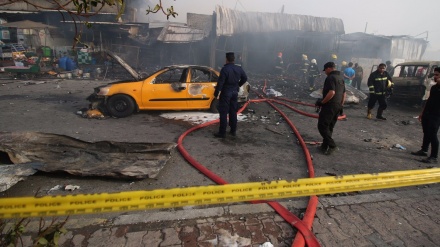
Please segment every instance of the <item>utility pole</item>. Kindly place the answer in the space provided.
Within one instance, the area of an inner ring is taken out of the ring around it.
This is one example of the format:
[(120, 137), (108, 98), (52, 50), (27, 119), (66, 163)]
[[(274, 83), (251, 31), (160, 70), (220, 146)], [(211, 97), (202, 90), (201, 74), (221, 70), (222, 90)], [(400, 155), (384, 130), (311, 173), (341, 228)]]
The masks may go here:
[(364, 33), (366, 33), (368, 24), (368, 22), (366, 22)]

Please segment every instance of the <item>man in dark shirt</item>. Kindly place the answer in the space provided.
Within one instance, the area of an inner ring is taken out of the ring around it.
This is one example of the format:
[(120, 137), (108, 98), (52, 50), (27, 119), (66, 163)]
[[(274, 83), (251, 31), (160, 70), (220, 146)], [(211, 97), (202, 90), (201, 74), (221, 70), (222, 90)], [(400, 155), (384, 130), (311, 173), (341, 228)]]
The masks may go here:
[(337, 148), (336, 144), (332, 138), (333, 130), (340, 112), (341, 112), (345, 99), (346, 95), (344, 79), (340, 71), (336, 71), (336, 66), (334, 62), (327, 62), (324, 66), (324, 71), (328, 77), (325, 80), (323, 90), (323, 98), (321, 101), (317, 101), (316, 105), (321, 108), (319, 115), (318, 122), (318, 128), (319, 132), (323, 138), (323, 142), (321, 148), (325, 155), (329, 155), (334, 152)]
[(226, 54), (226, 63), (221, 70), (220, 74), (214, 94), (214, 97), (219, 100), (218, 109), (220, 117), (220, 124), (219, 131), (213, 135), (219, 138), (226, 138), (227, 121), (228, 115), (229, 113), (229, 121), (230, 131), (231, 135), (235, 136), (237, 127), (238, 95), (239, 89), (247, 80), (247, 76), (242, 68), (242, 67), (235, 65), (234, 62), (235, 58), (234, 53), (230, 52)]
[(437, 83), (431, 87), (429, 97), (422, 112), (419, 116), (419, 121), (421, 121), (424, 135), (423, 136), (423, 140), (421, 150), (414, 152), (410, 153), (417, 156), (427, 156), (429, 146), (431, 143), (431, 153), (429, 157), (420, 161), (427, 163), (437, 163), (439, 145), (439, 141), (437, 135), (439, 129), (440, 123), (440, 68), (434, 68), (434, 81)]
[(354, 66), (355, 74), (355, 78), (353, 80), (353, 87), (355, 87), (359, 90), (361, 90), (361, 84), (363, 76), (363, 68), (357, 63), (356, 62)]

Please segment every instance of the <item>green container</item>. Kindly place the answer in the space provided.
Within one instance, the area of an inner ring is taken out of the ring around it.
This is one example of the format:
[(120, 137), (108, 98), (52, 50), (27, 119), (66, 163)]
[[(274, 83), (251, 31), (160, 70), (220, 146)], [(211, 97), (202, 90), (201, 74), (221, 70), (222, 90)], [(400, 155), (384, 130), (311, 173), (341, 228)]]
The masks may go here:
[(52, 55), (52, 51), (51, 48), (46, 46), (47, 47), (42, 47), (43, 55), (45, 57), (50, 57)]

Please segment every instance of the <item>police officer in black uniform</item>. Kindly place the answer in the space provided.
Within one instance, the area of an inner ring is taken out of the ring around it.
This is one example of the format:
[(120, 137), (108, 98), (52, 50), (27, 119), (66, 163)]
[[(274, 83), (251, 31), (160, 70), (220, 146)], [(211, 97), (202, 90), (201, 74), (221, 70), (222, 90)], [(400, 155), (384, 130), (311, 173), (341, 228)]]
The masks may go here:
[(235, 57), (233, 52), (228, 52), (230, 53), (226, 53), (226, 63), (222, 69), (221, 68), (220, 74), (214, 94), (215, 97), (219, 100), (218, 109), (220, 117), (220, 124), (219, 131), (213, 135), (220, 138), (226, 138), (227, 118), (229, 113), (229, 121), (230, 131), (231, 135), (235, 136), (237, 127), (238, 95), (239, 88), (247, 81), (247, 76), (244, 71), (241, 67), (234, 64)]
[(323, 99), (316, 102), (316, 105), (321, 108), (319, 115), (318, 124), (318, 128), (319, 132), (323, 138), (323, 142), (321, 148), (325, 155), (329, 155), (334, 152), (337, 148), (336, 144), (332, 138), (333, 129), (337, 121), (339, 115), (342, 110), (346, 95), (344, 79), (340, 71), (336, 71), (336, 66), (334, 62), (327, 62), (324, 66), (324, 71), (328, 77), (325, 80), (323, 88)]

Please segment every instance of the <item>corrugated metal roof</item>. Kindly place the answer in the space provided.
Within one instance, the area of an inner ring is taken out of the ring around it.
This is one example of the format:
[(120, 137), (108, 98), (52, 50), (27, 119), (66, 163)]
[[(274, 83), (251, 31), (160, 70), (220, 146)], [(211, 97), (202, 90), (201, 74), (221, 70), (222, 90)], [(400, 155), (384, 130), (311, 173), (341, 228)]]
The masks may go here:
[(156, 40), (161, 41), (165, 43), (183, 43), (194, 42), (202, 40), (209, 35), (202, 30), (201, 30), (188, 27), (177, 26), (173, 25), (167, 25), (169, 26), (163, 28), (160, 34)]
[(304, 15), (285, 14), (277, 13), (245, 12), (238, 11), (230, 9), (217, 5), (216, 8), (216, 32), (217, 36), (230, 36), (233, 34), (251, 32), (270, 32), (294, 30), (316, 32), (323, 32), (339, 34), (345, 34), (344, 25), (342, 19), (334, 18), (317, 17)]

